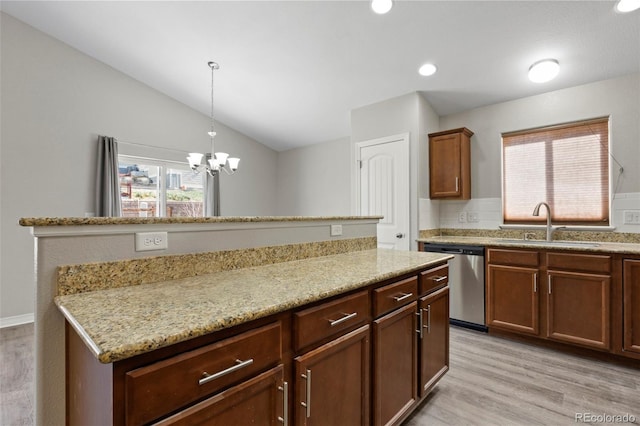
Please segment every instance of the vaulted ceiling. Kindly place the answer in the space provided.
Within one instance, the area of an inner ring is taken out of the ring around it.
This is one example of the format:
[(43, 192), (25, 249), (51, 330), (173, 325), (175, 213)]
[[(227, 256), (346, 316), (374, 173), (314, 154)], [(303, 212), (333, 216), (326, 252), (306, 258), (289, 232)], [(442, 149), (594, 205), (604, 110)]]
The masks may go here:
[[(23, 21), (126, 74), (208, 115), (210, 107), (210, 72), (207, 61), (217, 61), (215, 107), (216, 119), (275, 149), (282, 150), (335, 139), (350, 135), (350, 110), (418, 90), (441, 116), (477, 107), (628, 74), (640, 71), (640, 10), (626, 14), (615, 13), (613, 1), (396, 1), (388, 15), (373, 14), (367, 1), (53, 1), (1, 1), (2, 11)], [(562, 65), (558, 78), (541, 85), (527, 80), (527, 70), (534, 61), (552, 56)], [(421, 77), (416, 71), (425, 61), (437, 64), (438, 72), (430, 77)]]

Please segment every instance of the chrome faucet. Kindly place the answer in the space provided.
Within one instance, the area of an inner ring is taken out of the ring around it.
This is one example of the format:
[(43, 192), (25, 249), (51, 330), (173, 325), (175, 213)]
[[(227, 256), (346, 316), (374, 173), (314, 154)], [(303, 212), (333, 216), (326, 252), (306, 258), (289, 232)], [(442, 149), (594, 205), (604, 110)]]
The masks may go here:
[(545, 206), (547, 211), (546, 237), (546, 241), (552, 241), (553, 233), (556, 229), (565, 228), (565, 226), (553, 227), (551, 223), (551, 210), (549, 205), (545, 202), (540, 202), (535, 207), (533, 212), (533, 216), (539, 216), (539, 211), (541, 206)]

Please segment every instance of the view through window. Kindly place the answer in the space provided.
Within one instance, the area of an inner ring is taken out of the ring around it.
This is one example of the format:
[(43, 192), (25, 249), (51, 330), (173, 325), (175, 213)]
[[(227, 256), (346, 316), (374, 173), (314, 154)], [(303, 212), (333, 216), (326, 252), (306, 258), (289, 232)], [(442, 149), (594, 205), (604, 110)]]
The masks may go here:
[(125, 156), (119, 156), (119, 175), (122, 211), (122, 217), (204, 217), (204, 175), (194, 173), (187, 164), (159, 160)]
[(503, 218), (505, 224), (540, 223), (546, 221), (546, 215), (532, 216), (534, 208), (538, 202), (546, 201), (551, 207), (553, 223), (568, 225), (594, 225), (605, 226), (609, 225), (609, 118), (599, 118), (560, 125), (508, 133), (503, 134)]

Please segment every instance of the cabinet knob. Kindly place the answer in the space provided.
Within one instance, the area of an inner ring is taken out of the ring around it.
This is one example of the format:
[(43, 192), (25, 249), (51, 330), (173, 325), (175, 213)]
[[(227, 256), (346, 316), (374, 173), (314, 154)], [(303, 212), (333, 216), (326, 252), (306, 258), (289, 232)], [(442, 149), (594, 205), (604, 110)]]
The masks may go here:
[(396, 238), (400, 239), (404, 237), (404, 234), (402, 233), (397, 233), (396, 236)]

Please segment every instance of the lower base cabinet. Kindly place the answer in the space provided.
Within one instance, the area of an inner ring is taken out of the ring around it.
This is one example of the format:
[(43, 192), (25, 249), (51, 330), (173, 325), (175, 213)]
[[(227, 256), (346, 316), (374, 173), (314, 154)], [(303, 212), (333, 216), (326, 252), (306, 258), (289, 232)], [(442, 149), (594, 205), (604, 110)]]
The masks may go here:
[(623, 350), (629, 353), (640, 354), (640, 259), (625, 259), (623, 263), (623, 297), (624, 301), (623, 306), (624, 313), (623, 324)]
[(419, 307), (422, 314), (422, 321), (420, 345), (421, 352), (420, 366), (420, 398), (426, 396), (435, 385), (449, 369), (449, 287), (445, 287), (421, 299)]
[(195, 405), (175, 415), (156, 423), (159, 426), (185, 426), (189, 425), (234, 426), (259, 425), (270, 426), (287, 424), (288, 408), (287, 400), (288, 396), (288, 385), (284, 380), (284, 370), (282, 365), (277, 367), (258, 376)]
[(416, 315), (418, 303), (414, 302), (374, 321), (373, 329), (374, 333), (374, 425), (386, 425), (392, 423), (409, 411), (418, 398), (418, 342), (416, 334)]
[(295, 413), (296, 425), (369, 425), (369, 392), (370, 370), (369, 366), (370, 326), (366, 325), (294, 359), (295, 373), (294, 385), (296, 398)]

